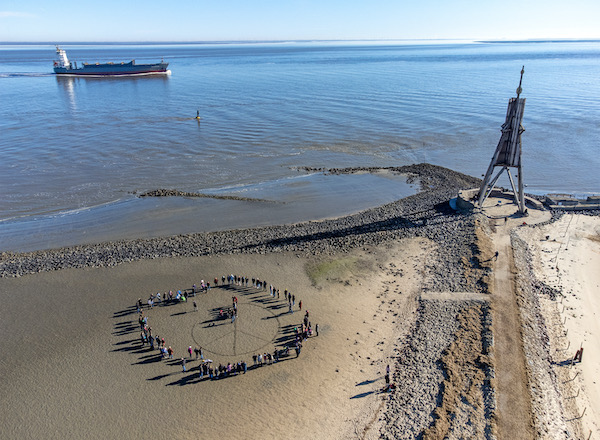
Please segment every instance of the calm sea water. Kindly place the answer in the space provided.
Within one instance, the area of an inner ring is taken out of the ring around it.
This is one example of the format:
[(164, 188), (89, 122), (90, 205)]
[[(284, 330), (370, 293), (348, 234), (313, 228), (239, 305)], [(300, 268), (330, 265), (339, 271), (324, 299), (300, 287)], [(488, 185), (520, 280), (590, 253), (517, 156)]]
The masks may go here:
[[(530, 193), (567, 192), (581, 195), (600, 193), (600, 42), (464, 43), (438, 44), (392, 43), (313, 43), (137, 45), (64, 45), (72, 62), (168, 60), (172, 74), (165, 77), (121, 78), (58, 78), (51, 74), (56, 49), (50, 45), (0, 45), (0, 250), (19, 249), (24, 250), (116, 238), (168, 234), (304, 220), (340, 215), (390, 201), (415, 191), (400, 178), (391, 176), (328, 176), (298, 172), (297, 167), (396, 166), (427, 161), (480, 177), (485, 172), (499, 138), (508, 100), (515, 95), (521, 65), (525, 65), (522, 97), (526, 98), (523, 141), (524, 176)], [(163, 188), (270, 199), (266, 204), (203, 199), (185, 200), (141, 200), (130, 193)], [(199, 124), (193, 118), (199, 109), (202, 119)]]

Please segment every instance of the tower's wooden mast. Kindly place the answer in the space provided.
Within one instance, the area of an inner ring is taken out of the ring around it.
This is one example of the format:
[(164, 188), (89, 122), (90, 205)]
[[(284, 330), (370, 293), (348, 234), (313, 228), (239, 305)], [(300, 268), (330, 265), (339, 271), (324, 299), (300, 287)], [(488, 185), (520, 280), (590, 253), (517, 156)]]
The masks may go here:
[[(479, 192), (478, 203), (481, 208), (486, 199), (492, 191), (498, 179), (503, 171), (507, 171), (508, 176), (512, 187), (515, 200), (521, 214), (526, 215), (526, 210), (524, 200), (522, 167), (521, 154), (521, 134), (525, 131), (521, 124), (523, 116), (525, 103), (525, 98), (520, 98), (522, 81), (524, 70), (524, 66), (522, 67), (519, 85), (516, 91), (518, 96), (509, 100), (505, 123), (501, 127), (502, 132), (501, 137), (485, 176)], [(517, 168), (518, 176), (518, 191), (509, 168)], [(500, 171), (492, 178), (495, 167), (501, 167)]]

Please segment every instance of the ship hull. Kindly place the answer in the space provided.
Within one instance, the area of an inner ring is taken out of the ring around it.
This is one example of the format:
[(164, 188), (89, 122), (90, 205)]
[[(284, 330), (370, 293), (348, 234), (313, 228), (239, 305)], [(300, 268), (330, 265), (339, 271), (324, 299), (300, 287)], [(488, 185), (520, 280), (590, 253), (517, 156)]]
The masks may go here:
[(168, 74), (168, 63), (163, 62), (154, 64), (137, 64), (130, 62), (117, 64), (113, 63), (97, 64), (84, 64), (81, 68), (62, 67), (58, 66), (54, 67), (54, 73), (58, 75), (89, 76), (122, 76), (145, 75), (153, 75)]

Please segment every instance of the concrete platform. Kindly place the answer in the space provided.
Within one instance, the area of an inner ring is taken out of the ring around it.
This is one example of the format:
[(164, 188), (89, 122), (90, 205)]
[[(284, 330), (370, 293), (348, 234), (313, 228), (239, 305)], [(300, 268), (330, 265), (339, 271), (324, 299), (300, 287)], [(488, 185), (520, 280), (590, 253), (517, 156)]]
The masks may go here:
[(513, 192), (509, 191), (494, 190), (486, 200), (482, 208), (478, 207), (474, 199), (478, 195), (479, 189), (469, 189), (460, 191), (456, 200), (456, 209), (463, 210), (471, 210), (480, 212), (492, 220), (497, 225), (505, 223), (511, 226), (516, 226), (528, 224), (538, 224), (550, 220), (551, 214), (544, 206), (541, 202), (530, 197), (525, 197), (525, 203), (527, 210), (527, 215), (524, 216), (518, 212), (518, 207), (515, 202)]

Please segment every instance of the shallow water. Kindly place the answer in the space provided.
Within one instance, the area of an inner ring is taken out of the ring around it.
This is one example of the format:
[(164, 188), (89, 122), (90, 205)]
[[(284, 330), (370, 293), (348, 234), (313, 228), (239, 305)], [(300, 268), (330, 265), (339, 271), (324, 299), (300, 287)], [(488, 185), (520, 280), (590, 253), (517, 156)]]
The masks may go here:
[(0, 223), (0, 240), (5, 250), (29, 251), (81, 244), (116, 240), (124, 238), (144, 238), (282, 224), (321, 219), (353, 213), (390, 202), (414, 193), (416, 188), (412, 185), (407, 184), (404, 177), (386, 174), (333, 175), (312, 174), (302, 174), (296, 177), (287, 178), (285, 182), (272, 182), (253, 187), (249, 186), (228, 189), (226, 194), (251, 198), (258, 192), (264, 201), (244, 201), (207, 198), (155, 197), (138, 198), (134, 195), (129, 195), (118, 201), (93, 207), (39, 216), (27, 216), (19, 220)]
[[(531, 193), (568, 192), (582, 195), (600, 192), (600, 144), (600, 42), (490, 44), (465, 42), (442, 44), (311, 43), (192, 45), (86, 45), (64, 47), (73, 61), (156, 61), (162, 57), (170, 63), (171, 76), (134, 78), (62, 78), (51, 75), (54, 46), (0, 45), (0, 250), (76, 242), (79, 236), (96, 241), (105, 230), (115, 230), (116, 238), (276, 223), (334, 216), (393, 200), (403, 189), (403, 181), (374, 178), (362, 194), (363, 176), (299, 178), (298, 167), (396, 166), (422, 162), (436, 163), (477, 177), (484, 173), (499, 139), (509, 97), (514, 96), (522, 64), (526, 66), (522, 96), (526, 98), (523, 141), (524, 178)], [(158, 188), (225, 194), (244, 192), (260, 199), (277, 190), (287, 204), (251, 209), (242, 202), (206, 200), (156, 200), (154, 209), (129, 194)], [(28, 245), (22, 241), (34, 231), (53, 231), (57, 238)], [(164, 222), (148, 220), (158, 211)], [(193, 119), (198, 108), (202, 116), (200, 123)], [(207, 203), (215, 217), (205, 215)]]

